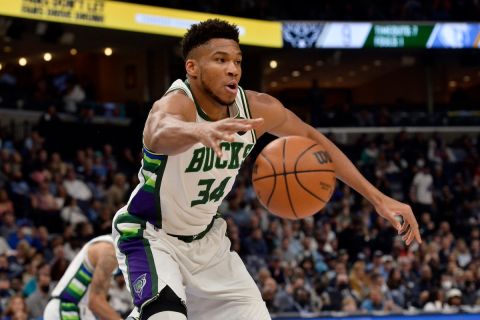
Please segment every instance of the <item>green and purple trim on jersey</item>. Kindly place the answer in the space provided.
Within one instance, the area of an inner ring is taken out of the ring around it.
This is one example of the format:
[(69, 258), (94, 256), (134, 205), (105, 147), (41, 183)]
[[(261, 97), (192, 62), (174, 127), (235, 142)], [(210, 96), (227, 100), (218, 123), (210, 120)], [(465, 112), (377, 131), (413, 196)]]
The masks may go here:
[(161, 228), (162, 224), (160, 201), (160, 194), (159, 190), (162, 178), (167, 162), (168, 156), (154, 154), (144, 147), (143, 150), (143, 156), (140, 180), (141, 180), (141, 186), (134, 195), (131, 200), (128, 207), (128, 212), (133, 215), (143, 219), (149, 222), (156, 227)]
[(72, 278), (68, 284), (59, 296), (60, 299), (65, 302), (78, 303), (82, 298), (86, 292), (92, 280), (93, 273), (82, 263), (80, 267)]

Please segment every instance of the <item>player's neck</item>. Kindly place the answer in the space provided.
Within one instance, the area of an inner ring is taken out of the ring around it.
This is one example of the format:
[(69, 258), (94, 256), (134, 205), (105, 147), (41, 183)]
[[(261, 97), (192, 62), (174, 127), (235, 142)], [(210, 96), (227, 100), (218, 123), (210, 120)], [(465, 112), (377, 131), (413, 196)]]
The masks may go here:
[(195, 102), (200, 109), (208, 116), (208, 118), (214, 121), (220, 120), (229, 117), (228, 106), (222, 105), (206, 92), (194, 84), (190, 82), (189, 85), (194, 98)]

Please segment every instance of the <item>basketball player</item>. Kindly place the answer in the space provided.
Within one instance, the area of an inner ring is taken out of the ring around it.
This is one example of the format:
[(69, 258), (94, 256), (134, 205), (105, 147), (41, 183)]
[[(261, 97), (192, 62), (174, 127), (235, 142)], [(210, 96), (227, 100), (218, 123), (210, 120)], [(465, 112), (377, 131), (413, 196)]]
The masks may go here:
[(111, 235), (103, 235), (95, 238), (86, 243), (70, 264), (66, 271), (52, 292), (52, 297), (45, 309), (44, 314), (44, 320), (90, 320), (100, 319), (105, 320), (117, 320), (122, 318), (108, 303), (107, 298), (108, 291), (112, 277), (112, 273), (116, 271), (119, 266), (115, 257), (115, 251)]
[[(237, 26), (215, 19), (192, 25), (185, 35), (182, 42), (187, 79), (175, 81), (160, 100), (155, 102), (146, 121), (143, 138), (143, 160), (139, 175), (140, 183), (132, 193), (128, 205), (117, 212), (113, 224), (113, 233), (120, 267), (130, 288), (134, 303), (140, 311), (140, 319), (148, 320), (225, 320), (261, 320), (271, 318), (255, 284), (238, 255), (230, 250), (230, 242), (225, 235), (226, 222), (216, 214), (218, 206), (231, 189), (240, 166), (251, 150), (258, 138), (266, 132), (279, 136), (297, 135), (311, 138), (325, 147), (335, 163), (338, 177), (366, 197), (375, 207), (379, 214), (390, 221), (409, 245), (414, 240), (421, 241), (416, 220), (409, 206), (384, 195), (367, 181), (341, 151), (322, 134), (303, 122), (276, 99), (266, 94), (243, 90), (240, 85), (242, 59)], [(403, 225), (396, 218), (397, 214), (403, 218)]]

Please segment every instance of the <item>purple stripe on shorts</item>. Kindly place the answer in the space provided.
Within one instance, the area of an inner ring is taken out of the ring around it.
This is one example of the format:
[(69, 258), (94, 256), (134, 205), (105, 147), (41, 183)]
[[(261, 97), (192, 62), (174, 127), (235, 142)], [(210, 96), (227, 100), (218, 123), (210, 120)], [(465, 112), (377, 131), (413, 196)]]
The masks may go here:
[(155, 194), (144, 190), (140, 188), (131, 201), (128, 210), (129, 213), (133, 215), (143, 219), (149, 222), (154, 225), (156, 225), (156, 216), (157, 212), (155, 202)]
[(130, 286), (134, 300), (134, 304), (139, 307), (146, 301), (152, 298), (152, 282), (149, 265), (143, 242), (140, 238), (139, 240), (128, 240), (119, 243), (119, 247), (122, 253), (126, 256)]

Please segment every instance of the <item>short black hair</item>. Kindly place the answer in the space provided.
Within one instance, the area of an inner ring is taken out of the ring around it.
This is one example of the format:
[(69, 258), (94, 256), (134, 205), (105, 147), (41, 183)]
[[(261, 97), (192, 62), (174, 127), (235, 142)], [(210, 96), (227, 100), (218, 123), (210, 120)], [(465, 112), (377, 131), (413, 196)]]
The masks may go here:
[(208, 20), (194, 24), (188, 29), (181, 42), (183, 58), (187, 59), (188, 54), (195, 48), (215, 38), (230, 39), (239, 43), (239, 30), (237, 26), (224, 20), (216, 19), (208, 19)]

